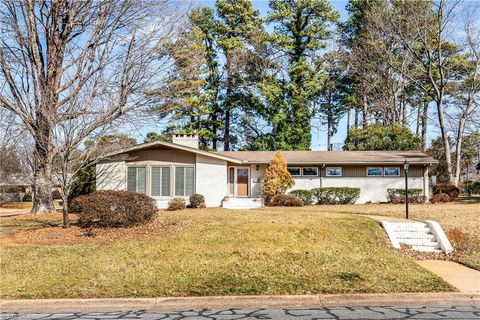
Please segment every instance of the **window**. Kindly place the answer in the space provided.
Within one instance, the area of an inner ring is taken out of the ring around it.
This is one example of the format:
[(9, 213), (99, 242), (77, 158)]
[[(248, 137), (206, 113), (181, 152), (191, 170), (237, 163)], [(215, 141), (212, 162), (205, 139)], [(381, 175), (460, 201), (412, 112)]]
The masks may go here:
[(235, 172), (235, 168), (233, 167), (229, 167), (229, 195), (234, 195), (234, 188)]
[(171, 193), (170, 182), (170, 167), (151, 167), (151, 196), (155, 196), (170, 197)]
[(318, 168), (316, 167), (303, 167), (302, 170), (303, 176), (318, 176)]
[(146, 193), (146, 167), (128, 167), (127, 176), (127, 190), (142, 193)]
[(194, 193), (195, 186), (194, 167), (175, 167), (175, 196), (183, 196), (188, 197)]
[(384, 176), (400, 176), (400, 167), (385, 167), (384, 170)]
[(383, 171), (381, 167), (368, 167), (367, 170), (367, 176), (381, 176), (383, 175)]
[(288, 167), (287, 169), (293, 177), (294, 176), (301, 176), (301, 168), (297, 167)]
[(342, 168), (340, 167), (327, 167), (326, 170), (326, 176), (342, 176)]

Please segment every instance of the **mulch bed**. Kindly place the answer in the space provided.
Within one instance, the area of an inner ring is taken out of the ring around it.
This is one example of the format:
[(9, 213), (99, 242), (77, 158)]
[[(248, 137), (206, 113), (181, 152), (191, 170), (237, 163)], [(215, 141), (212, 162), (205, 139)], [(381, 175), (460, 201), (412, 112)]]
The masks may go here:
[[(47, 245), (81, 243), (97, 243), (122, 240), (147, 240), (155, 238), (162, 237), (185, 228), (191, 224), (191, 220), (179, 219), (170, 219), (168, 220), (159, 218), (147, 224), (129, 228), (90, 228), (86, 229), (78, 227), (74, 223), (68, 228), (64, 228), (59, 225), (47, 225), (43, 227), (35, 227), (31, 229), (20, 231), (8, 237), (0, 238), (0, 244), (9, 246), (32, 244), (43, 244)], [(36, 216), (28, 215), (21, 215), (8, 218), (10, 220), (31, 220), (44, 221), (50, 223), (54, 220), (61, 219), (61, 213), (50, 213)], [(74, 217), (72, 214), (72, 219), (74, 222)]]

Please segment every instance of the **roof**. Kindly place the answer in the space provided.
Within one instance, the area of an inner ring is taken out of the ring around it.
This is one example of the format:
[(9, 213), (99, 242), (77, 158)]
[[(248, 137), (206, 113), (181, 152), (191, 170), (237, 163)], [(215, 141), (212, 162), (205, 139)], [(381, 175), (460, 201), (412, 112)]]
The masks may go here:
[[(406, 158), (412, 164), (433, 164), (438, 163), (438, 161), (422, 152), (414, 151), (281, 151), (287, 163), (292, 164), (403, 164)], [(111, 153), (101, 158), (107, 158), (135, 151), (147, 149), (154, 149), (158, 147), (162, 147), (168, 149), (174, 149), (186, 151), (239, 164), (264, 164), (269, 163), (276, 151), (232, 151), (214, 152), (206, 151), (182, 145), (161, 141), (154, 141), (133, 146)]]
[(108, 158), (119, 155), (128, 153), (134, 151), (149, 149), (153, 149), (157, 147), (164, 147), (168, 149), (174, 149), (186, 151), (218, 159), (240, 164), (243, 162), (235, 157), (231, 157), (227, 155), (223, 155), (215, 152), (204, 151), (199, 149), (177, 144), (161, 141), (152, 141), (154, 142), (149, 142), (122, 149), (108, 154), (101, 158)]
[[(302, 164), (306, 163), (313, 164), (403, 164), (406, 158), (412, 164), (433, 164), (438, 163), (438, 161), (422, 152), (414, 151), (281, 151), (281, 152), (288, 164)], [(273, 158), (275, 151), (226, 151), (222, 152), (216, 152), (216, 154), (232, 157), (239, 159), (246, 163), (260, 164), (267, 163)]]

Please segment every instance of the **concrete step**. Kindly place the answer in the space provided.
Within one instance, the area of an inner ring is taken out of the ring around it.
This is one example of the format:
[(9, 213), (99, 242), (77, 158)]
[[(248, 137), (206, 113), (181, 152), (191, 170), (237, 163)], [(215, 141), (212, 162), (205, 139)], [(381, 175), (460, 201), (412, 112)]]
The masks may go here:
[(395, 232), (405, 232), (403, 231), (410, 232), (429, 232), (430, 230), (428, 226), (426, 224), (422, 223), (396, 223), (392, 225), (392, 230)]
[(222, 206), (223, 208), (230, 209), (251, 209), (258, 208), (262, 206), (262, 202), (260, 201), (255, 201), (254, 199), (250, 198), (230, 198), (226, 201), (223, 201)]
[(402, 243), (414, 246), (422, 246), (435, 247), (439, 245), (437, 241), (434, 239), (431, 240), (427, 239), (398, 239), (399, 242)]
[(412, 250), (422, 252), (426, 252), (439, 253), (443, 252), (439, 246), (435, 247), (423, 246), (412, 246)]
[(395, 232), (395, 235), (399, 240), (404, 239), (435, 239), (435, 236), (429, 232), (430, 233), (421, 232), (417, 231), (413, 232), (409, 232), (403, 231), (401, 232)]

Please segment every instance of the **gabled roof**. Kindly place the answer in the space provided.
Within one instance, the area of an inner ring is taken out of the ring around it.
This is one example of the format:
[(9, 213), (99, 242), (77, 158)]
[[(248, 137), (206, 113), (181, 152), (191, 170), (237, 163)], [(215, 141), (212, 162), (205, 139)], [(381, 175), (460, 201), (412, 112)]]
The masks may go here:
[[(292, 164), (379, 164), (403, 164), (406, 158), (412, 164), (433, 164), (438, 163), (438, 161), (422, 152), (414, 151), (281, 151), (287, 163)], [(223, 152), (216, 152), (216, 154), (237, 158), (245, 163), (260, 164), (268, 163), (273, 157), (275, 151), (225, 151)]]
[(120, 155), (129, 153), (129, 152), (142, 150), (149, 149), (153, 149), (157, 147), (163, 147), (167, 149), (173, 149), (186, 151), (214, 158), (240, 164), (243, 162), (237, 158), (226, 155), (219, 154), (214, 152), (210, 152), (178, 144), (171, 143), (162, 141), (152, 141), (154, 142), (149, 142), (122, 149), (108, 154), (101, 158), (109, 158)]

